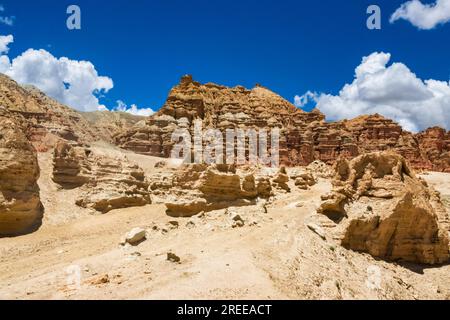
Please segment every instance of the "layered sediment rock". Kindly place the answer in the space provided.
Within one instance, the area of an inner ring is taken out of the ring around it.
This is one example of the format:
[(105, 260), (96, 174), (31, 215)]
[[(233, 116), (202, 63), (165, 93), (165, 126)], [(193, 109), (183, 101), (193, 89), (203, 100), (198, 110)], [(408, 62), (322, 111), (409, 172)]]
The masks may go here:
[(0, 74), (0, 104), (10, 111), (13, 114), (20, 115), (24, 118), (26, 123), (25, 134), (38, 151), (46, 151), (52, 148), (58, 140), (62, 139), (67, 141), (88, 142), (99, 138), (98, 132), (83, 118), (81, 114), (70, 108), (61, 104), (47, 96), (36, 88), (31, 86), (21, 86), (7, 76)]
[(421, 155), (427, 162), (423, 165), (424, 169), (434, 170), (439, 171), (450, 172), (450, 132), (438, 127), (428, 128), (427, 130), (416, 135), (420, 148)]
[(38, 164), (36, 151), (25, 135), (21, 125), (24, 121), (21, 116), (17, 116), (0, 106), (0, 236), (22, 234), (40, 225), (42, 214), (42, 207), (39, 195), (39, 189), (37, 182), (40, 172)]
[(404, 158), (397, 154), (390, 152), (381, 152), (362, 155), (350, 161), (342, 159), (336, 163), (336, 175), (333, 181), (333, 193), (323, 196), (323, 202), (318, 212), (331, 220), (326, 223), (335, 238), (346, 248), (369, 253), (373, 256), (389, 260), (400, 260), (430, 264), (443, 263), (449, 260), (448, 214), (439, 198), (439, 194), (427, 186), (423, 180), (417, 178), (407, 164)]
[(274, 194), (273, 189), (274, 182), (270, 179), (276, 180), (277, 175), (270, 177), (259, 173), (255, 170), (247, 169), (238, 169), (233, 165), (214, 165), (210, 166), (202, 164), (184, 165), (182, 168), (170, 175), (166, 176), (156, 176), (152, 178), (150, 188), (154, 197), (167, 206), (169, 216), (192, 216), (203, 211), (208, 211), (226, 208), (232, 206), (244, 206), (255, 204), (257, 198), (268, 198)]
[(367, 152), (390, 150), (394, 150), (404, 156), (414, 168), (441, 171), (450, 171), (449, 161), (450, 147), (449, 133), (439, 128), (433, 128), (417, 135), (405, 131), (396, 123), (379, 115), (362, 116), (352, 120), (336, 122), (325, 122), (325, 116), (316, 109), (311, 112), (304, 112), (268, 89), (258, 86), (250, 90), (240, 86), (232, 88), (209, 83), (201, 84), (193, 80), (191, 76), (185, 76), (178, 85), (172, 89), (165, 104), (158, 113), (121, 134), (115, 135), (115, 143), (120, 147), (144, 154), (163, 157), (170, 157), (173, 145), (172, 134), (176, 129), (186, 129), (193, 137), (195, 120), (202, 120), (203, 129), (216, 128), (223, 132), (225, 141), (225, 129), (264, 129), (268, 131), (274, 128), (280, 128), (279, 155), (281, 164), (291, 166), (308, 165), (316, 160), (332, 165), (339, 157), (350, 159)]
[(258, 195), (258, 184), (253, 175), (240, 176), (232, 165), (219, 165), (215, 166), (195, 165), (190, 165), (174, 177), (174, 188), (175, 196), (170, 200), (165, 203), (167, 207), (169, 215), (178, 216), (190, 216), (198, 213), (202, 211), (209, 211), (224, 208), (233, 205), (237, 206), (253, 204), (255, 199)]
[(84, 147), (73, 146), (65, 142), (59, 142), (54, 152), (54, 159), (53, 180), (64, 188), (75, 188), (80, 187), (81, 195), (75, 203), (82, 207), (91, 208), (104, 213), (114, 209), (136, 206), (143, 206), (151, 202), (148, 190), (149, 185), (146, 179), (143, 171), (139, 166), (131, 164), (125, 159), (112, 158), (104, 155), (97, 155), (89, 149)]

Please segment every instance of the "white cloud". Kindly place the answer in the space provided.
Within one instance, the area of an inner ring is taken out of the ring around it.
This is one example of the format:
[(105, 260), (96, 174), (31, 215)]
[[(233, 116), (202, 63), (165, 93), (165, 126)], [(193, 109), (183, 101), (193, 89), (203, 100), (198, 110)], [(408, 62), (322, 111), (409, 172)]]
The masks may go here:
[(137, 105), (133, 104), (129, 107), (122, 101), (118, 100), (116, 106), (111, 110), (113, 111), (120, 112), (124, 112), (135, 115), (140, 116), (149, 116), (155, 113), (154, 112), (151, 108), (138, 108)]
[[(46, 94), (62, 103), (81, 111), (94, 111), (106, 107), (100, 104), (97, 95), (108, 92), (113, 86), (113, 80), (107, 77), (99, 76), (93, 64), (88, 61), (78, 61), (69, 59), (65, 57), (57, 58), (45, 50), (39, 50), (29, 49), (12, 60), (5, 54), (0, 56), (0, 71), (22, 84), (34, 85)], [(8, 53), (9, 50), (8, 45), (12, 43), (14, 39), (12, 35), (0, 36), (0, 53)]]
[(6, 55), (9, 51), (9, 47), (8, 47), (10, 43), (13, 43), (14, 39), (15, 38), (11, 35), (4, 36), (0, 35), (0, 72), (3, 73), (9, 68), (10, 64), (10, 60), (8, 56)]
[(434, 3), (430, 4), (423, 4), (418, 0), (412, 0), (401, 5), (390, 18), (390, 22), (392, 23), (400, 19), (403, 19), (408, 21), (419, 29), (427, 30), (435, 28), (438, 24), (444, 24), (450, 21), (450, 0), (438, 0)]
[[(0, 16), (0, 24), (4, 24), (10, 26), (12, 26), (14, 23), (15, 16)], [(0, 4), (0, 12), (4, 12), (5, 10), (4, 6)]]
[(311, 102), (317, 102), (318, 100), (318, 94), (315, 92), (308, 91), (303, 95), (302, 96), (296, 95), (294, 98), (294, 105), (300, 108), (304, 107), (306, 105)]
[(96, 95), (102, 92), (107, 92), (113, 88), (113, 80), (107, 77), (99, 76), (93, 64), (88, 61), (81, 61), (71, 60), (65, 57), (57, 58), (47, 51), (42, 49), (40, 50), (29, 49), (12, 60), (6, 70), (4, 63), (0, 63), (3, 69), (1, 71), (21, 84), (29, 84), (35, 86), (51, 97), (69, 106), (81, 111), (93, 111), (102, 108)]
[(9, 52), (9, 44), (14, 42), (14, 37), (11, 35), (4, 36), (0, 35), (0, 54), (7, 53)]
[(323, 94), (317, 96), (317, 107), (327, 116), (328, 120), (339, 120), (353, 118), (363, 114), (371, 114), (378, 113), (395, 120), (407, 130), (414, 132), (438, 125), (450, 130), (450, 82), (434, 80), (421, 80), (405, 65), (401, 63), (395, 63), (388, 65), (391, 57), (389, 53), (375, 53), (363, 58), (362, 63), (355, 69), (355, 78), (351, 84), (346, 84), (337, 95)]
[[(80, 61), (74, 60), (64, 57), (59, 58), (55, 57), (48, 51), (41, 49), (42, 50), (29, 49), (11, 61), (7, 54), (9, 50), (9, 44), (13, 43), (14, 39), (13, 35), (3, 36), (0, 35), (0, 72), (9, 76), (19, 83), (33, 85), (49, 96), (75, 109), (82, 111), (104, 111), (109, 109), (104, 105), (100, 104), (99, 99), (106, 93), (113, 88), (113, 81), (110, 77), (99, 76), (95, 67), (90, 61)], [(151, 108), (139, 108), (135, 105), (127, 106), (121, 100), (112, 111), (121, 111), (137, 115), (147, 116), (155, 113)]]

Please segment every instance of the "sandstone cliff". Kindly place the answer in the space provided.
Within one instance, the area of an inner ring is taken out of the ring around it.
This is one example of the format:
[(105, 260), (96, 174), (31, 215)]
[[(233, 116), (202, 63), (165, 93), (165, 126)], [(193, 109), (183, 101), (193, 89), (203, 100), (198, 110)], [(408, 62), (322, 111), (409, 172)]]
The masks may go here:
[(37, 182), (40, 173), (38, 165), (36, 151), (26, 138), (22, 126), (25, 121), (21, 116), (13, 114), (4, 108), (0, 106), (0, 236), (9, 235), (15, 235), (26, 232), (40, 224), (42, 209)]
[(338, 157), (353, 158), (366, 152), (389, 150), (394, 150), (406, 158), (414, 168), (427, 170), (450, 171), (450, 133), (440, 128), (433, 128), (416, 135), (404, 130), (396, 123), (379, 115), (362, 116), (352, 120), (336, 122), (326, 122), (325, 117), (320, 111), (304, 112), (268, 89), (258, 86), (250, 90), (240, 86), (232, 88), (209, 83), (201, 84), (193, 80), (191, 76), (186, 76), (170, 92), (166, 102), (159, 112), (128, 130), (115, 136), (115, 143), (122, 148), (154, 156), (169, 157), (173, 146), (171, 136), (176, 128), (187, 128), (193, 136), (193, 121), (199, 119), (203, 121), (203, 128), (231, 129), (235, 128), (246, 129), (252, 128), (259, 129), (281, 128), (280, 145), (280, 163), (290, 166), (307, 165), (318, 159), (331, 165)]

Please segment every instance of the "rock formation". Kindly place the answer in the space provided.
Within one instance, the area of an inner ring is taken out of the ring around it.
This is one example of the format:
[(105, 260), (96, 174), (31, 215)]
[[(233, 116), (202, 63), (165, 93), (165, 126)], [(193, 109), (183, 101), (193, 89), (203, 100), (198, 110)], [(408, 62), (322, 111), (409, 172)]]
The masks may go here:
[(439, 194), (427, 186), (423, 180), (417, 178), (407, 164), (404, 158), (392, 152), (381, 152), (362, 155), (350, 161), (341, 158), (336, 164), (336, 175), (333, 181), (333, 192), (322, 197), (324, 201), (317, 212), (331, 219), (324, 225), (332, 229), (334, 239), (339, 240), (344, 247), (358, 251), (367, 252), (374, 256), (389, 260), (399, 260), (431, 264), (443, 263), (449, 260), (448, 215), (439, 198)]
[(174, 130), (180, 128), (187, 129), (193, 135), (193, 120), (202, 120), (203, 128), (216, 128), (225, 131), (225, 129), (262, 129), (281, 128), (280, 145), (280, 163), (290, 166), (308, 165), (317, 159), (331, 165), (341, 156), (350, 159), (367, 152), (390, 150), (394, 150), (406, 158), (414, 168), (441, 171), (450, 171), (449, 162), (450, 146), (449, 133), (439, 128), (433, 128), (416, 135), (403, 130), (398, 124), (379, 115), (362, 116), (352, 120), (336, 122), (326, 122), (325, 117), (320, 111), (304, 112), (268, 89), (258, 86), (250, 90), (240, 86), (232, 88), (209, 83), (201, 84), (193, 80), (191, 76), (184, 76), (179, 84), (172, 89), (166, 102), (158, 113), (128, 130), (115, 136), (115, 143), (120, 147), (144, 154), (169, 158), (174, 143), (171, 140)]
[(299, 189), (306, 190), (317, 183), (317, 181), (314, 176), (314, 175), (309, 172), (306, 172), (296, 176), (295, 180), (295, 184)]
[(21, 86), (7, 76), (0, 74), (0, 104), (14, 114), (23, 116), (26, 121), (26, 126), (25, 133), (29, 139), (38, 151), (46, 151), (53, 147), (60, 138), (68, 141), (87, 142), (97, 139), (97, 134), (95, 129), (76, 111), (55, 101), (44, 94), (34, 87), (28, 86)]
[(184, 165), (181, 169), (168, 176), (156, 176), (151, 179), (150, 188), (154, 197), (167, 206), (169, 216), (182, 216), (187, 217), (195, 215), (203, 211), (208, 211), (226, 208), (232, 206), (244, 206), (254, 204), (257, 198), (267, 198), (273, 195), (273, 183), (268, 176), (259, 174), (256, 170), (244, 169), (238, 169), (233, 165), (216, 165), (210, 166), (202, 164)]
[(25, 132), (27, 137), (39, 152), (45, 152), (53, 148), (59, 140), (71, 141), (81, 144), (86, 144), (98, 140), (104, 140), (112, 143), (114, 135), (125, 130), (142, 120), (145, 118), (118, 112), (92, 112), (90, 113), (78, 112), (64, 105), (49, 97), (33, 86), (21, 86), (6, 75), (0, 74), (0, 105), (7, 109), (14, 115), (20, 115), (24, 118)]
[(450, 132), (438, 127), (434, 127), (426, 130), (416, 135), (419, 144), (422, 157), (427, 160), (427, 164), (423, 165), (423, 169), (426, 169), (439, 171), (450, 172)]
[(92, 128), (95, 128), (95, 130), (99, 136), (101, 138), (109, 142), (113, 142), (115, 136), (119, 134), (136, 125), (144, 124), (146, 117), (133, 115), (125, 112), (97, 111), (95, 112), (80, 112), (80, 115), (88, 121)]
[(107, 156), (94, 154), (89, 148), (73, 146), (65, 142), (60, 141), (56, 147), (54, 153), (53, 181), (54, 181), (64, 188), (74, 188), (81, 187), (81, 195), (75, 203), (82, 207), (91, 208), (104, 213), (114, 209), (127, 207), (147, 205), (151, 202), (148, 190), (149, 185), (141, 168), (136, 165), (131, 164), (125, 159), (114, 159)]
[(307, 166), (306, 169), (309, 172), (316, 178), (324, 178), (326, 179), (331, 178), (334, 176), (334, 172), (331, 166), (330, 166), (319, 160), (316, 160)]
[(40, 172), (38, 164), (36, 151), (27, 139), (24, 133), (22, 125), (26, 121), (19, 115), (15, 115), (4, 108), (0, 106), (0, 236), (21, 234), (40, 225), (40, 221), (42, 217), (42, 207), (39, 195), (39, 189), (37, 182)]

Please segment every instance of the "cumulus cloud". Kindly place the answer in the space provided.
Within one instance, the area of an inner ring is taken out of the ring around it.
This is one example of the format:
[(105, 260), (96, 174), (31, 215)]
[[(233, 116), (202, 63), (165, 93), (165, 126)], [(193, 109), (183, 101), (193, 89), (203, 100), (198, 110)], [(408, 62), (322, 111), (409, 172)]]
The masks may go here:
[(326, 115), (328, 120), (339, 120), (353, 118), (363, 114), (371, 114), (378, 113), (395, 120), (407, 130), (415, 132), (437, 125), (450, 130), (450, 82), (430, 79), (425, 81), (420, 79), (403, 63), (393, 63), (389, 65), (391, 57), (389, 53), (376, 52), (362, 59), (362, 63), (356, 68), (353, 82), (344, 86), (339, 93), (339, 95), (321, 94), (317, 96), (317, 107)]
[(29, 49), (12, 60), (7, 67), (3, 64), (1, 71), (21, 84), (27, 84), (34, 85), (48, 95), (65, 104), (81, 111), (93, 111), (103, 107), (99, 102), (97, 95), (101, 93), (105, 93), (113, 88), (113, 80), (107, 77), (99, 76), (93, 64), (88, 61), (78, 61), (69, 59), (65, 57), (57, 58), (47, 51), (42, 49), (40, 50)]
[(155, 113), (154, 112), (151, 108), (138, 108), (137, 105), (133, 104), (129, 107), (122, 101), (118, 100), (116, 105), (112, 110), (112, 111), (121, 112), (125, 112), (133, 115), (142, 116), (149, 116)]
[[(111, 78), (99, 75), (94, 65), (88, 61), (82, 61), (72, 60), (65, 57), (57, 58), (47, 51), (42, 49), (41, 50), (29, 49), (12, 60), (8, 57), (9, 45), (14, 42), (14, 37), (11, 35), (4, 36), (0, 35), (0, 73), (4, 73), (12, 78), (20, 84), (26, 84), (35, 86), (46, 94), (62, 103), (80, 111), (104, 111), (108, 110), (107, 106), (100, 104), (99, 99), (112, 89), (114, 85)], [(120, 111), (137, 115), (148, 116), (154, 113), (153, 109), (147, 108), (139, 108), (134, 104), (129, 107), (121, 101), (118, 101), (116, 106), (112, 108), (112, 111)]]
[(390, 19), (391, 23), (401, 19), (406, 20), (418, 28), (424, 30), (434, 29), (438, 24), (444, 24), (450, 21), (450, 0), (438, 0), (434, 3), (430, 4), (423, 4), (418, 0), (412, 0), (401, 5), (393, 14)]

